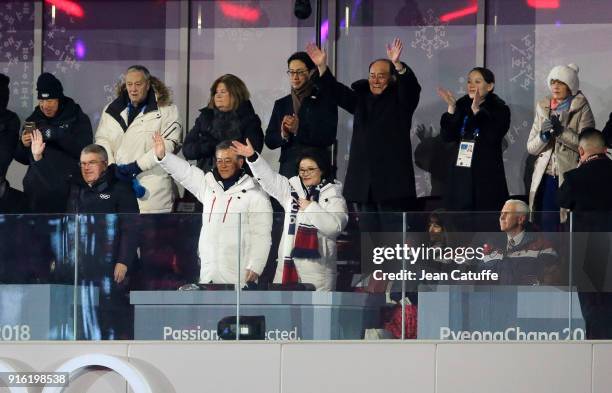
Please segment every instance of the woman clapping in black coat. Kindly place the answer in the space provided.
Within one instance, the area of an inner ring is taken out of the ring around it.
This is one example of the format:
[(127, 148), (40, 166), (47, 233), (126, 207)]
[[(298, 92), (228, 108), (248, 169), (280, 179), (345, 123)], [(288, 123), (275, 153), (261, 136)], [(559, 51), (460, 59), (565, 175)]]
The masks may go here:
[(441, 116), (441, 136), (446, 141), (455, 143), (455, 158), (452, 162), (444, 196), (445, 207), (451, 211), (499, 211), (508, 198), (508, 192), (502, 155), (502, 143), (510, 125), (510, 110), (503, 100), (493, 93), (495, 80), (492, 72), (486, 68), (476, 67), (468, 75), (467, 88), (468, 94), (457, 100), (449, 90), (438, 89), (438, 93), (448, 105), (448, 111)]

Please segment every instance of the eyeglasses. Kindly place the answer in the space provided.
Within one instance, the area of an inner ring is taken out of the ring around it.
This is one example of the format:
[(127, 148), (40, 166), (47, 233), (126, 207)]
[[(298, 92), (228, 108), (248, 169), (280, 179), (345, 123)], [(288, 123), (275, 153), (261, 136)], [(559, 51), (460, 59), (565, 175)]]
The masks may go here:
[(309, 168), (299, 168), (299, 174), (301, 175), (305, 175), (313, 173), (319, 170), (319, 168), (313, 167)]
[(286, 72), (289, 77), (293, 77), (297, 75), (298, 77), (302, 77), (308, 74), (309, 71), (307, 70), (302, 69), (300, 70), (287, 70)]
[(89, 161), (87, 162), (79, 162), (79, 166), (82, 168), (86, 168), (91, 166), (95, 166), (100, 164), (102, 163), (106, 163), (106, 161)]

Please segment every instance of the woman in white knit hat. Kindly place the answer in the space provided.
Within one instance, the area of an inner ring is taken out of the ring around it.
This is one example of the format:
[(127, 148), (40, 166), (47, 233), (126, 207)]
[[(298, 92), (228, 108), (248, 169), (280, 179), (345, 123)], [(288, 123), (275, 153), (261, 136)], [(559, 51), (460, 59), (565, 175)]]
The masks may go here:
[[(529, 194), (529, 205), (532, 212), (548, 212), (560, 210), (557, 200), (557, 190), (563, 182), (565, 172), (576, 167), (579, 159), (578, 146), (578, 137), (582, 129), (595, 126), (594, 118), (587, 99), (579, 89), (578, 67), (574, 64), (556, 66), (551, 70), (547, 78), (547, 82), (551, 95), (537, 102), (534, 122), (528, 139), (527, 148), (529, 153), (537, 157), (534, 168)], [(531, 219), (540, 225), (542, 230), (552, 232), (557, 230), (560, 219), (560, 214), (547, 213)]]

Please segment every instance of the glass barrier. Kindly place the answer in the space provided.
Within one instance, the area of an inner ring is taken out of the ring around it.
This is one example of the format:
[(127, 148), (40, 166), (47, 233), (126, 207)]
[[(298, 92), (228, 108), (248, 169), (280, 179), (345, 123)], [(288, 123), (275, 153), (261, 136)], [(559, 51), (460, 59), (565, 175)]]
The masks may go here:
[(612, 269), (610, 269), (612, 236), (612, 214), (608, 212), (574, 212), (569, 215), (568, 224), (571, 231), (568, 248), (571, 256), (571, 267), (570, 272), (571, 286), (576, 289), (572, 294), (574, 303), (578, 303), (585, 324), (585, 339), (612, 339)]
[[(318, 212), (297, 210), (293, 212), (136, 215), (132, 214), (24, 215), (1, 215), (0, 226), (4, 241), (0, 243), (0, 338), (4, 341), (33, 340), (110, 340), (125, 339), (174, 341), (237, 340), (355, 340), (396, 339), (557, 341), (610, 337), (608, 296), (612, 280), (607, 267), (610, 256), (609, 217), (600, 213), (588, 215), (562, 215), (557, 212), (535, 213), (531, 224), (521, 213), (447, 213), (440, 211), (421, 213)], [(544, 231), (540, 229), (552, 222), (556, 224)]]
[(0, 341), (59, 340), (75, 340), (75, 309), (81, 305), (75, 295), (75, 269), (77, 258), (77, 245), (75, 241), (75, 217), (68, 215), (0, 215), (0, 312)]
[[(576, 290), (570, 284), (569, 234), (561, 224), (559, 212), (540, 212), (532, 215), (533, 223), (527, 222), (525, 215), (514, 213), (451, 213), (436, 212), (410, 215), (412, 221), (424, 223), (424, 233), (410, 233), (408, 245), (417, 244), (408, 255), (409, 267), (400, 284), (413, 305), (411, 296), (417, 298), (418, 330), (416, 338), (423, 339), (494, 341), (522, 340), (532, 341), (563, 340), (580, 338), (584, 331), (580, 313), (572, 294)], [(542, 231), (542, 225), (556, 221), (558, 225), (549, 227), (547, 231)]]

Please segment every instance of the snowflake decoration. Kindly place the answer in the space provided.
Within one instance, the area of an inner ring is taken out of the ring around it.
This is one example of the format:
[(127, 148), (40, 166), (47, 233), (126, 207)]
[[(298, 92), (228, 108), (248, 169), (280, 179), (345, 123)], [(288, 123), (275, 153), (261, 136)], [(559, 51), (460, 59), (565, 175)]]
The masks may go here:
[(538, 95), (543, 94), (549, 94), (548, 86), (546, 84), (546, 79), (548, 74), (553, 67), (559, 64), (566, 64), (562, 61), (567, 55), (562, 43), (553, 37), (546, 35), (541, 35), (537, 37), (536, 49), (535, 49), (538, 54), (538, 66), (535, 71), (535, 77), (538, 82), (536, 86)]
[(263, 32), (259, 29), (239, 28), (231, 28), (229, 29), (217, 29), (216, 34), (216, 38), (225, 39), (231, 42), (235, 42), (237, 51), (241, 52), (252, 41), (261, 40), (263, 36)]
[[(112, 102), (116, 97), (116, 91), (117, 83), (113, 83), (111, 84), (107, 84), (103, 86), (103, 93), (105, 96), (105, 102), (108, 104)], [(122, 84), (125, 80), (125, 76), (124, 74), (120, 74), (113, 80), (116, 80), (121, 81)]]
[(512, 59), (513, 76), (509, 79), (513, 83), (518, 83), (524, 89), (528, 91), (534, 80), (534, 66), (533, 62), (534, 56), (534, 50), (535, 46), (533, 37), (529, 34), (528, 34), (521, 39), (521, 44), (517, 45), (511, 43)]
[(20, 108), (24, 109), (30, 109), (32, 102), (32, 75), (33, 69), (32, 64), (34, 43), (32, 39), (27, 39), (23, 36), (27, 25), (33, 24), (34, 18), (33, 5), (29, 2), (9, 2), (0, 7), (0, 50), (1, 56), (0, 61), (1, 67), (0, 72), (11, 76), (10, 89), (13, 97), (18, 100)]
[(458, 78), (459, 87), (456, 91), (456, 93), (458, 96), (462, 96), (466, 94), (467, 94), (467, 92), (465, 88), (466, 86), (466, 79), (465, 77), (462, 77)]
[(446, 27), (434, 13), (433, 9), (429, 9), (426, 15), (423, 19), (423, 23), (416, 26), (419, 28), (415, 33), (415, 38), (411, 43), (413, 48), (419, 48), (425, 51), (427, 58), (430, 59), (434, 56), (434, 51), (448, 47), (449, 43), (446, 39)]
[[(69, 33), (65, 26), (60, 26), (49, 19), (46, 24), (47, 30), (43, 38), (43, 47), (52, 53), (54, 57), (52, 60), (56, 61), (55, 70), (54, 75), (58, 72), (65, 74), (71, 71), (80, 71), (80, 65), (75, 56), (75, 50), (76, 36)], [(70, 25), (76, 23), (71, 16), (68, 20)]]
[(520, 135), (524, 135), (523, 131), (529, 127), (529, 123), (525, 120), (519, 125), (513, 125), (509, 131), (506, 135), (506, 137), (510, 145), (516, 144), (517, 140), (517, 139)]

